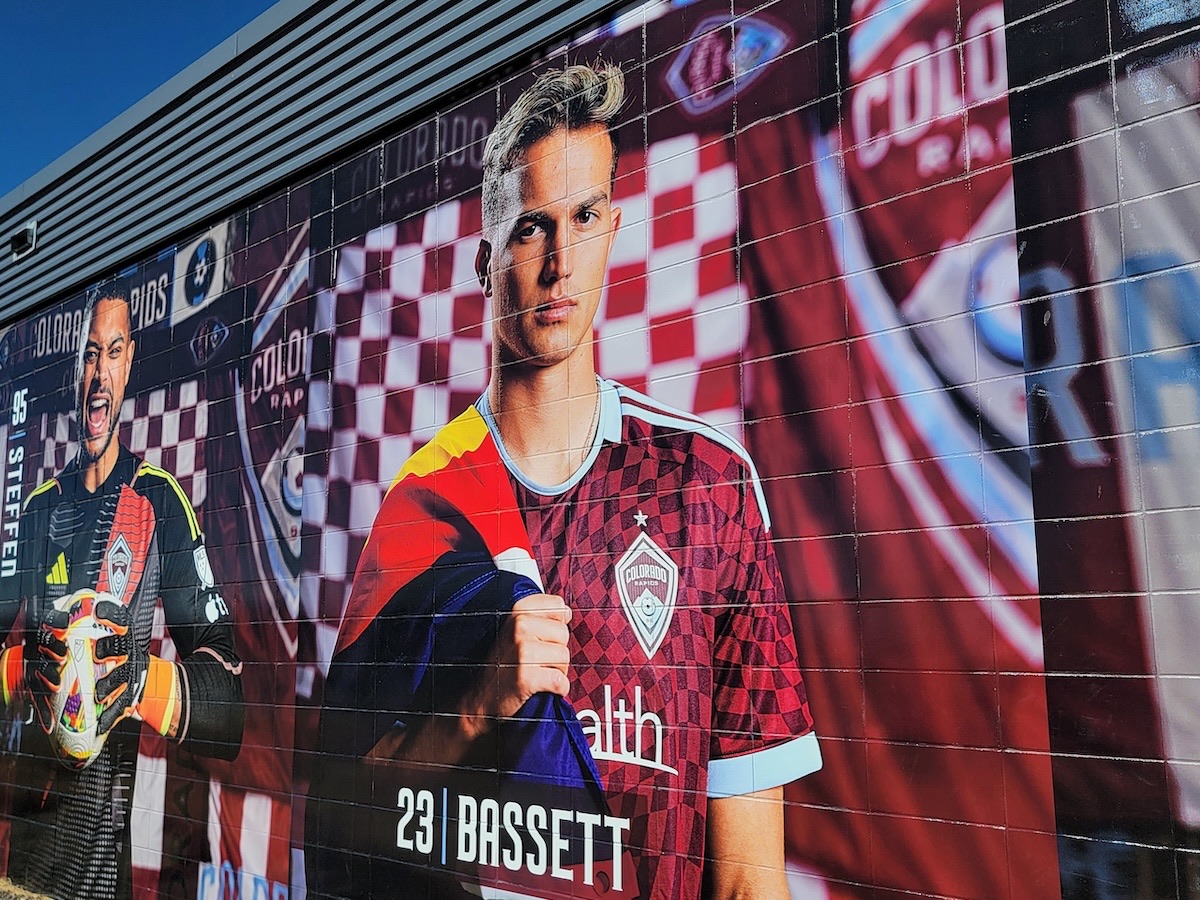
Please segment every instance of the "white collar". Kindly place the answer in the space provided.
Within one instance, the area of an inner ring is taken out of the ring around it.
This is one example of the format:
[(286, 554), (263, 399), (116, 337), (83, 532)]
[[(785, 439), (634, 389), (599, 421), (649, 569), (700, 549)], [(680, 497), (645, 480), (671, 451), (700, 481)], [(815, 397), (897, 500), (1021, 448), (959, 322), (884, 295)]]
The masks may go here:
[(593, 437), (592, 444), (579, 468), (563, 483), (556, 485), (542, 485), (527, 478), (516, 465), (504, 444), (490, 407), (489, 393), (486, 389), (475, 405), (485, 421), (507, 469), (515, 479), (532, 492), (545, 496), (553, 496), (563, 494), (578, 484), (589, 473), (605, 441), (612, 443), (619, 442), (621, 435), (620, 399), (615, 383), (597, 376), (600, 406), (596, 433)]

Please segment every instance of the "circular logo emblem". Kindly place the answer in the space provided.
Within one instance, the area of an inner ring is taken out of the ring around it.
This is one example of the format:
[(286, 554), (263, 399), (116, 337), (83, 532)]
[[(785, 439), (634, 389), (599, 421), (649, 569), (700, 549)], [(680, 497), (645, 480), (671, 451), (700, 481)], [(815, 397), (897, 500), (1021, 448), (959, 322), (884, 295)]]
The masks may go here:
[(215, 274), (217, 250), (215, 242), (210, 238), (205, 238), (194, 249), (189, 261), (185, 281), (185, 293), (187, 301), (190, 305), (195, 306), (203, 302), (213, 282)]

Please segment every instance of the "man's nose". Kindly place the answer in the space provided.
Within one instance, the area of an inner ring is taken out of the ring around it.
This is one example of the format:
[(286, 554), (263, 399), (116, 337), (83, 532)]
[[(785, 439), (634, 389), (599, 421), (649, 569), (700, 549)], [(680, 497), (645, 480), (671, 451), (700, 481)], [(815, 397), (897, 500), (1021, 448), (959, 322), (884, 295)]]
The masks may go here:
[(567, 278), (572, 274), (574, 249), (570, 234), (569, 229), (556, 229), (556, 234), (549, 244), (544, 262), (543, 273), (545, 280), (549, 283)]
[(98, 359), (95, 380), (102, 386), (107, 386), (111, 381), (111, 372), (114, 362), (106, 357), (108, 356), (102, 353)]

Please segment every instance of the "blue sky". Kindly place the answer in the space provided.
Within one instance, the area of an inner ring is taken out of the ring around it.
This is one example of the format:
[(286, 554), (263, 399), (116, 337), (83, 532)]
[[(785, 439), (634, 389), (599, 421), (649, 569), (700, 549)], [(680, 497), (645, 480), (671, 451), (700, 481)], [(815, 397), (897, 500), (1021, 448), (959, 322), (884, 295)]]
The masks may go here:
[(170, 0), (0, 0), (0, 198), (41, 170), (273, 5), (275, 0), (207, 0), (203, 3), (181, 3)]

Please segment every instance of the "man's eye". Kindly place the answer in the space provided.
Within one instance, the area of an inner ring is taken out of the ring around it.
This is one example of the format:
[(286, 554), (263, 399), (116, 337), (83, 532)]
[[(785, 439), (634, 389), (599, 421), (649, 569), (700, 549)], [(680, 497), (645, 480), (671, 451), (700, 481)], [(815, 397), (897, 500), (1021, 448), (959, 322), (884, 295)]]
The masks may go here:
[(541, 226), (536, 223), (528, 223), (517, 231), (517, 239), (523, 242), (531, 241), (541, 234), (542, 230)]
[(89, 350), (84, 353), (84, 363), (93, 363), (97, 360), (98, 356), (97, 352), (93, 350)]
[(597, 210), (588, 208), (580, 211), (577, 216), (577, 220), (580, 224), (589, 226), (594, 224), (600, 219), (600, 215)]

